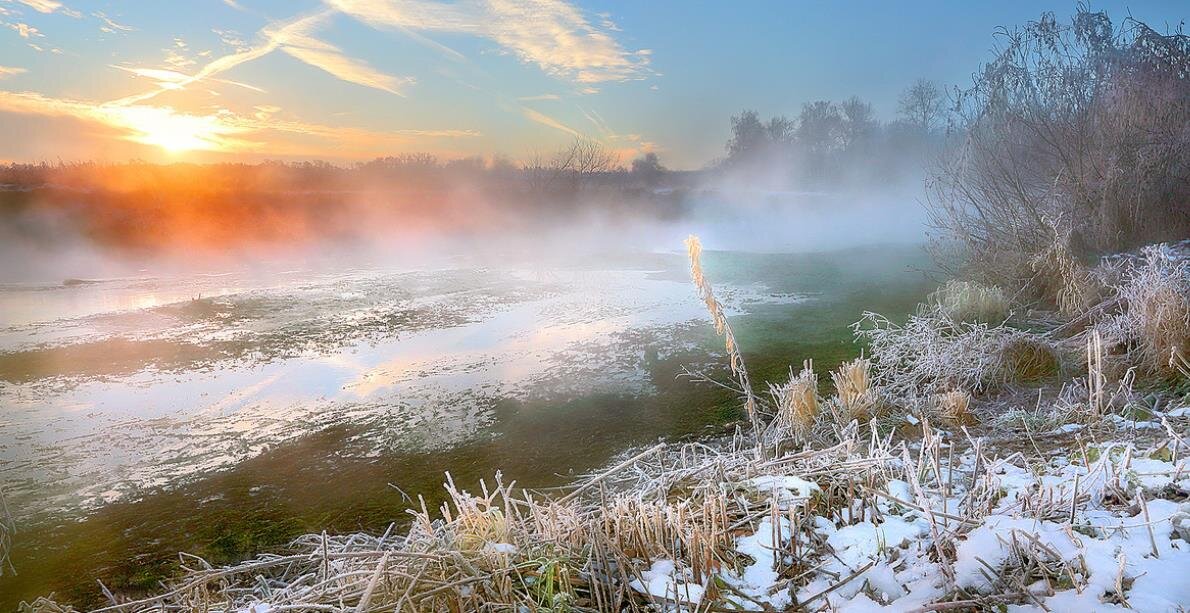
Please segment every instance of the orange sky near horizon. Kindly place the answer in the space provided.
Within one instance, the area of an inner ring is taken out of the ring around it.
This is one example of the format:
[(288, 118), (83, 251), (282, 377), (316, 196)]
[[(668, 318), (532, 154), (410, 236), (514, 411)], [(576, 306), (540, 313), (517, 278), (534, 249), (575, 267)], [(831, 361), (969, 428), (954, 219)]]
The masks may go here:
[[(901, 4), (875, 0), (690, 4), (679, 0), (615, 3), (605, 0), (195, 0), (156, 2), (129, 0), (0, 0), (0, 159), (18, 162), (95, 161), (207, 162), (317, 159), (344, 163), (403, 153), (428, 152), (443, 159), (500, 155), (519, 161), (554, 151), (576, 137), (598, 140), (625, 162), (652, 150), (671, 169), (697, 169), (723, 156), (732, 115), (751, 108), (764, 116), (796, 117), (804, 103), (858, 97), (872, 103), (879, 119), (896, 119), (900, 93), (918, 77), (961, 88), (992, 54), (998, 28), (1019, 26), (1051, 9), (1061, 21), (1075, 10), (1073, 0), (961, 3), (933, 0)], [(1185, 21), (1185, 0), (1152, 0), (1135, 7), (1124, 0), (1100, 0), (1093, 8), (1107, 11), (1119, 25), (1127, 14), (1166, 31)]]

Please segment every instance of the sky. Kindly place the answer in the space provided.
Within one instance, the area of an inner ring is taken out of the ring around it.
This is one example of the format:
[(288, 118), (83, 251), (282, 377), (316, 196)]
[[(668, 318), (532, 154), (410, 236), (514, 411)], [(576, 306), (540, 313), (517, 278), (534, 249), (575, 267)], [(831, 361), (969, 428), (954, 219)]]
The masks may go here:
[[(732, 115), (744, 109), (795, 116), (804, 102), (856, 95), (872, 103), (881, 119), (895, 119), (899, 93), (918, 77), (949, 86), (967, 84), (980, 63), (990, 59), (998, 26), (1017, 26), (1049, 9), (1064, 18), (1074, 12), (1074, 3), (1001, 2), (781, 1), (762, 2), (502, 0), (189, 0), (164, 1), (0, 0), (0, 162), (85, 161), (220, 162), (317, 159), (343, 163), (411, 152), (429, 152), (445, 159), (496, 154), (519, 160), (554, 150), (578, 136), (600, 140), (625, 161), (652, 150), (671, 168), (698, 168), (722, 155)], [(1188, 2), (1092, 2), (1118, 21), (1129, 14), (1162, 30), (1176, 28), (1190, 13)]]

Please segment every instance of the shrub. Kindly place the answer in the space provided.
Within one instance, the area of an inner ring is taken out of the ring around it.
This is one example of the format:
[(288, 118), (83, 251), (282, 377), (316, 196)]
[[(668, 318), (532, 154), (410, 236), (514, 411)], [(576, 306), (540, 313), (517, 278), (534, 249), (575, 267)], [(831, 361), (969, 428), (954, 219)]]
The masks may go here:
[(986, 323), (994, 325), (1004, 322), (1009, 314), (1010, 300), (1003, 290), (995, 286), (987, 286), (972, 282), (955, 280), (951, 280), (929, 296), (930, 301), (938, 306), (945, 315), (953, 322)]
[(1029, 336), (1016, 336), (1007, 340), (1001, 348), (1001, 368), (1006, 381), (1024, 383), (1035, 383), (1054, 378), (1060, 374), (1060, 363), (1057, 354), (1052, 346), (1043, 340)]
[(990, 326), (985, 323), (955, 323), (936, 305), (921, 308), (900, 327), (879, 314), (867, 313), (853, 327), (859, 340), (867, 340), (874, 382), (894, 397), (913, 397), (941, 393), (958, 389), (973, 392), (986, 390), (1002, 381), (1000, 348), (1009, 340), (1025, 333), (1002, 326)]
[[(934, 247), (941, 265), (948, 266), (947, 253), (957, 249), (965, 254), (966, 276), (1010, 288), (1029, 288), (1034, 297), (1068, 301), (1067, 310), (1081, 297), (1067, 282), (1054, 283), (1053, 273), (1065, 278), (1066, 264), (1163, 240), (1174, 240), (1190, 235), (1190, 216), (1183, 214), (1190, 197), (1190, 132), (1184, 128), (1190, 124), (1190, 38), (1178, 32), (1165, 35), (1130, 17), (1118, 27), (1103, 13), (1080, 8), (1069, 24), (1062, 24), (1049, 13), (1019, 29), (1002, 32), (995, 58), (976, 74), (972, 88), (956, 93), (955, 108), (958, 121), (950, 150), (931, 171), (927, 200), (936, 234)], [(1054, 225), (1060, 225), (1069, 261), (1053, 262)]]
[(1136, 364), (1147, 373), (1160, 376), (1173, 376), (1177, 375), (1176, 356), (1190, 355), (1190, 261), (1181, 258), (1167, 246), (1159, 245), (1145, 248), (1142, 262), (1126, 270), (1123, 275), (1124, 282), (1116, 288), (1123, 303), (1120, 313), (1111, 318), (1104, 327), (1105, 335), (1112, 343), (1124, 346)]

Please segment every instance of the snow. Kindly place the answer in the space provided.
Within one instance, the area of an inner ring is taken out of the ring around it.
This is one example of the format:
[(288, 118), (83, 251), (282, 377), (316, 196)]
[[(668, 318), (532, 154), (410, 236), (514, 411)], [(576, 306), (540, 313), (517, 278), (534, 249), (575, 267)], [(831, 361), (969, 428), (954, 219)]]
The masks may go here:
[(862, 522), (841, 528), (827, 538), (827, 542), (833, 549), (837, 557), (852, 570), (856, 570), (868, 561), (876, 557), (886, 548), (902, 548), (926, 533), (926, 529), (922, 526), (908, 522), (896, 516), (891, 516), (878, 525), (868, 521)]
[(1021, 518), (1014, 518), (1001, 515), (993, 515), (985, 518), (983, 524), (968, 534), (966, 539), (956, 547), (955, 582), (964, 589), (986, 591), (992, 587), (988, 574), (994, 579), (997, 575), (986, 567), (998, 569), (1008, 561), (1013, 548), (1014, 536), (1019, 546), (1026, 547), (1030, 545), (1027, 535), (1056, 551), (1062, 560), (1072, 560), (1081, 551), (1064, 526), (1053, 522)]
[[(754, 562), (746, 566), (740, 576), (726, 578), (740, 590), (760, 601), (767, 602), (778, 608), (783, 608), (789, 604), (788, 592), (782, 591), (770, 596), (769, 591), (775, 586), (779, 578), (778, 573), (774, 570), (780, 554), (773, 548), (776, 536), (771, 518), (766, 517), (759, 522), (755, 533), (737, 538), (736, 550), (752, 558)], [(787, 519), (780, 517), (777, 528), (782, 536), (790, 534), (790, 526)]]
[(518, 549), (515, 544), (488, 542), (484, 547), (484, 551), (495, 553), (506, 554), (511, 555), (517, 553)]
[[(1080, 465), (1081, 454), (1056, 456), (1039, 464), (1019, 454), (986, 463), (984, 478), (1000, 497), (987, 516), (968, 518), (976, 523), (955, 533), (954, 577), (956, 585), (972, 594), (993, 593), (1005, 587), (997, 581), (1014, 566), (1014, 545), (1032, 550), (1039, 558), (1064, 562), (1074, 586), (1061, 589), (1042, 580), (1028, 587), (1040, 604), (1050, 611), (1181, 611), (1190, 609), (1190, 503), (1162, 498), (1172, 493), (1176, 500), (1190, 492), (1190, 462), (1184, 457), (1173, 463), (1137, 450), (1131, 443), (1107, 442), (1087, 448), (1098, 453), (1090, 467)], [(815, 515), (807, 519), (826, 546), (813, 561), (802, 560), (822, 571), (793, 585), (798, 602), (815, 609), (861, 612), (911, 610), (954, 597), (934, 551), (930, 525), (922, 512), (879, 497), (876, 511), (842, 508), (829, 517)], [(740, 570), (721, 569), (720, 578), (749, 597), (778, 609), (792, 605), (790, 585), (776, 572), (782, 557), (791, 551), (789, 520), (763, 517), (752, 532), (736, 538), (736, 550), (752, 559)], [(972, 482), (973, 455), (963, 455), (953, 477), (959, 489), (945, 497), (927, 487), (923, 500), (908, 482), (890, 477), (881, 488), (894, 498), (936, 510), (960, 511), (965, 485)], [(808, 499), (819, 487), (800, 477), (768, 476), (751, 479), (748, 484), (782, 502)], [(1048, 501), (1056, 509), (1069, 509), (1077, 478), (1079, 499), (1072, 522), (1064, 520), (1065, 510), (1037, 518), (1033, 509), (1038, 499)], [(1037, 604), (1013, 604), (1006, 611), (1043, 611)], [(955, 532), (955, 524), (938, 518), (940, 529)], [(862, 569), (866, 570), (839, 586), (839, 579)], [(739, 601), (740, 608), (756, 608), (754, 603)], [(1143, 496), (1149, 518), (1137, 502)]]
[(1134, 421), (1119, 415), (1111, 414), (1105, 417), (1116, 424), (1117, 428), (1124, 429), (1128, 429), (1132, 428), (1139, 429), (1163, 429), (1163, 427), (1159, 422), (1151, 421)]
[(638, 592), (673, 602), (697, 606), (702, 600), (704, 589), (702, 585), (681, 580), (689, 577), (681, 577), (684, 573), (676, 572), (676, 567), (673, 561), (664, 559), (659, 559), (653, 562), (651, 569), (640, 573), (640, 578), (630, 582), (630, 587)]
[(1172, 551), (1158, 559), (1149, 558), (1138, 560), (1133, 569), (1137, 576), (1129, 591), (1128, 602), (1135, 610), (1157, 612), (1176, 611), (1186, 607), (1190, 600), (1190, 551)]
[(779, 504), (785, 506), (802, 502), (811, 497), (813, 493), (821, 490), (816, 484), (796, 476), (785, 476), (763, 475), (748, 480), (747, 484), (759, 491), (774, 494)]

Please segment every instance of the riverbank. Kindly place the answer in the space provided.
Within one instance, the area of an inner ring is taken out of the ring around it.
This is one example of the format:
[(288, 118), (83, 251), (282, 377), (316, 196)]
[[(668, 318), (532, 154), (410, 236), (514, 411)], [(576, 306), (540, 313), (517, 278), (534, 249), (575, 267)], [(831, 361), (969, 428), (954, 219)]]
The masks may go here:
[[(754, 392), (730, 325), (718, 316), (733, 364), (733, 378), (719, 382), (736, 391), (751, 414), (732, 436), (691, 443), (650, 446), (563, 489), (530, 492), (498, 475), (468, 492), (446, 475), (447, 500), (439, 510), (414, 500), (409, 530), (333, 537), (323, 533), (299, 538), (283, 551), (220, 569), (184, 555), (187, 575), (149, 598), (114, 602), (104, 610), (151, 610), (159, 607), (232, 611), (315, 610), (495, 610), (516, 607), (586, 610), (755, 610), (806, 609), (871, 610), (884, 605), (906, 610), (987, 609), (1175, 610), (1190, 603), (1190, 591), (1176, 579), (1190, 570), (1190, 403), (1186, 402), (1190, 367), (1181, 353), (1190, 270), (1182, 245), (1112, 260), (1107, 294), (1086, 311), (1062, 314), (1023, 310), (990, 288), (947, 285), (902, 326), (870, 315), (856, 327), (869, 346), (869, 356), (841, 365), (823, 387), (810, 364), (765, 395)], [(721, 308), (697, 265), (694, 275), (713, 314)], [(64, 610), (42, 600), (31, 611)], [(1168, 362), (1153, 358), (1168, 346)]]
[[(0, 467), (20, 529), (12, 554), (19, 574), (0, 577), (0, 611), (52, 592), (83, 610), (108, 602), (97, 582), (126, 597), (146, 596), (180, 575), (177, 552), (184, 551), (221, 567), (281, 548), (306, 532), (383, 532), (392, 521), (407, 526), (406, 501), (389, 483), (435, 508), (448, 498), (441, 487), (444, 470), (470, 489), (498, 469), (528, 488), (558, 487), (611, 462), (626, 448), (713, 437), (740, 417), (741, 407), (730, 390), (677, 377), (685, 366), (718, 377), (727, 372), (721, 347), (691, 286), (683, 254), (645, 254), (519, 275), (521, 285), (504, 286), (508, 274), (440, 270), (428, 286), (422, 274), (285, 275), (274, 280), (281, 288), (254, 288), (249, 278), (202, 277), (203, 309), (172, 304), (22, 327), (10, 339), (51, 332), (90, 341), (95, 330), (141, 343), (140, 320), (148, 320), (153, 346), (198, 346), (219, 359), (184, 361), (194, 351), (169, 351), (122, 375), (86, 376), (105, 361), (39, 361), (57, 375), (25, 383), (0, 382), (0, 394), (20, 409), (6, 425), (10, 446), (0, 454)], [(718, 280), (757, 381), (784, 381), (791, 356), (812, 356), (825, 369), (859, 355), (848, 326), (872, 305), (903, 317), (934, 285), (919, 271), (930, 263), (920, 246), (885, 246), (806, 254), (711, 253), (707, 265)], [(192, 286), (161, 278), (35, 291), (37, 300), (61, 299), (70, 308), (139, 302), (143, 292), (167, 301)], [(75, 484), (116, 496), (77, 513)], [(40, 512), (46, 501), (67, 503), (64, 511)], [(368, 396), (355, 381), (373, 370)], [(434, 392), (441, 386), (465, 387), (464, 393)], [(460, 312), (437, 325), (431, 314)], [(390, 387), (376, 384), (399, 374)]]

